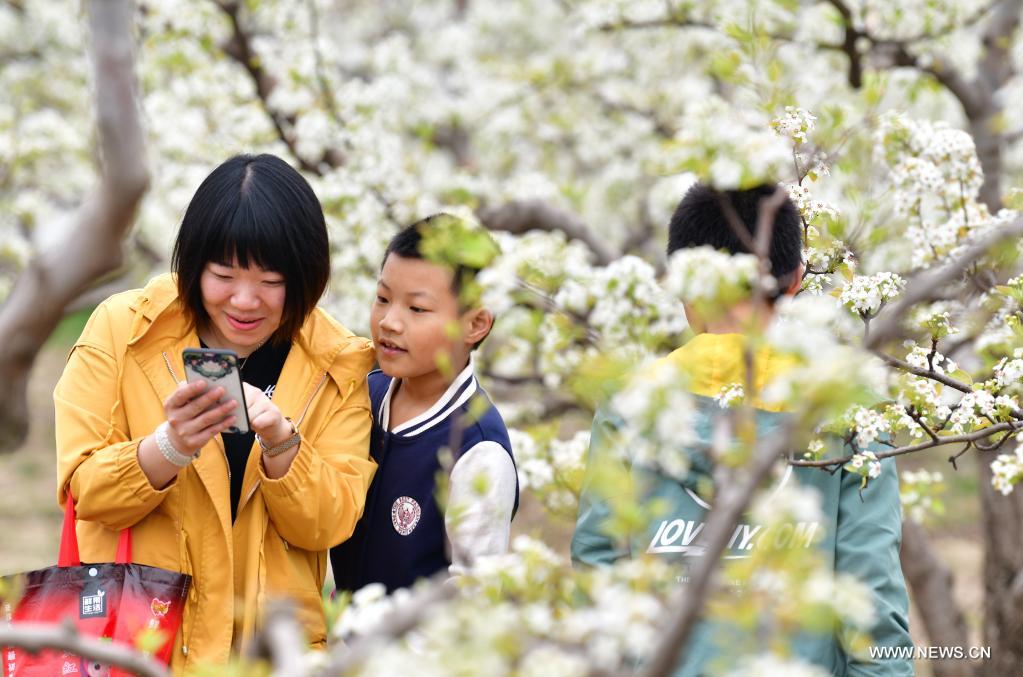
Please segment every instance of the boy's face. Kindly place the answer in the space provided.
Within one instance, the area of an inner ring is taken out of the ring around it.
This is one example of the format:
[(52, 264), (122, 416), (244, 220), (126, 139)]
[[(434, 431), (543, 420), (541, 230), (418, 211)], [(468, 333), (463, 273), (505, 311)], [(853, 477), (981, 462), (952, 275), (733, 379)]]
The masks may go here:
[(371, 312), (371, 330), (379, 365), (387, 375), (398, 378), (414, 378), (437, 372), (441, 362), (447, 361), (455, 371), (461, 370), (466, 362), (472, 345), (483, 338), (489, 330), (492, 319), (487, 311), (480, 309), (463, 311), (452, 288), (452, 273), (441, 266), (422, 259), (406, 258), (392, 254), (387, 257), (381, 271), (376, 296)]

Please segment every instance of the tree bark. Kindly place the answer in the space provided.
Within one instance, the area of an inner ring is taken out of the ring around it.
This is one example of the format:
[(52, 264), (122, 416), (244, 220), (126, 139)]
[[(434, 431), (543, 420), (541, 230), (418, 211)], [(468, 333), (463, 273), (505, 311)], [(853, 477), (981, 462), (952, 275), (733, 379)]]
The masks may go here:
[(22, 271), (0, 313), (0, 451), (10, 451), (22, 443), (28, 430), (27, 382), (30, 370), (40, 348), (64, 314), (64, 309), (96, 279), (120, 266), (122, 240), (134, 221), (135, 211), (150, 182), (144, 162), (143, 139), (134, 88), (134, 46), (132, 40), (133, 3), (126, 0), (94, 0), (89, 3), (92, 54), (96, 87), (96, 104), (99, 138), (103, 167), (99, 185), (80, 208), (66, 237), (56, 246), (36, 254)]
[[(953, 595), (954, 583), (952, 573), (931, 547), (926, 533), (921, 525), (911, 520), (905, 520), (903, 524), (901, 558), (903, 572), (911, 589), (931, 646), (968, 646), (968, 633), (964, 617)], [(942, 660), (930, 663), (935, 677), (970, 677), (975, 674), (973, 666), (967, 661)]]
[(1023, 542), (1020, 531), (1023, 520), (1023, 486), (1019, 486), (1008, 496), (1003, 496), (994, 489), (991, 483), (990, 455), (980, 457), (979, 467), (983, 538), (985, 556), (983, 574), (985, 589), (985, 602), (983, 631), (984, 643), (991, 648), (991, 660), (984, 665), (984, 674), (999, 675), (1023, 675)]

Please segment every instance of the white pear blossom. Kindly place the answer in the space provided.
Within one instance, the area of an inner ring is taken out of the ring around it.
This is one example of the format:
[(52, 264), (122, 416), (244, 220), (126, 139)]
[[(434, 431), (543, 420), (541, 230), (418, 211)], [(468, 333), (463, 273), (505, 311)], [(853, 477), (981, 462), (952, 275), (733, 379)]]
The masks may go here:
[(840, 298), (840, 302), (853, 312), (865, 316), (875, 315), (879, 310), (882, 304), (895, 298), (901, 292), (905, 285), (904, 280), (897, 274), (889, 272), (882, 272), (874, 275), (862, 275), (856, 276), (843, 288)]
[(758, 276), (758, 262), (755, 256), (747, 254), (730, 255), (705, 246), (680, 249), (671, 255), (664, 284), (669, 293), (687, 302), (702, 301), (710, 302), (723, 298), (734, 298), (745, 294)]
[(881, 464), (874, 452), (870, 451), (863, 452), (854, 454), (846, 466), (846, 469), (857, 474), (863, 475), (865, 479), (868, 478), (873, 479), (880, 476), (882, 469)]
[(723, 387), (720, 391), (714, 398), (718, 405), (723, 409), (731, 408), (742, 402), (745, 396), (744, 391), (744, 386), (739, 383), (732, 383)]
[(806, 143), (808, 134), (813, 131), (817, 118), (807, 110), (793, 106), (786, 106), (784, 115), (771, 121), (771, 126), (778, 134), (792, 139), (799, 143)]
[(1023, 446), (1018, 446), (1013, 454), (1001, 454), (991, 463), (992, 477), (992, 486), (1003, 495), (1009, 495), (1013, 490), (1015, 485), (1023, 480)]

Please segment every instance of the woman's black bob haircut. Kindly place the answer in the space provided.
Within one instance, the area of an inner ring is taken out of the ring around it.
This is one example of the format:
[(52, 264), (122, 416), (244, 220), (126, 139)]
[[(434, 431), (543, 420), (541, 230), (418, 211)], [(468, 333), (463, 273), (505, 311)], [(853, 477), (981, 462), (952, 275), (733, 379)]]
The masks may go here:
[(200, 283), (201, 276), (208, 263), (249, 267), (254, 266), (281, 274), (285, 281), (286, 296), (281, 325), (271, 338), (275, 344), (294, 340), (308, 315), (315, 307), (326, 287), (330, 274), (329, 242), (322, 207), (308, 182), (290, 165), (273, 154), (234, 156), (216, 168), (201, 184), (187, 207), (173, 250), (172, 269), (176, 274), (179, 294), (196, 327), (203, 328), (210, 320), (204, 308)]

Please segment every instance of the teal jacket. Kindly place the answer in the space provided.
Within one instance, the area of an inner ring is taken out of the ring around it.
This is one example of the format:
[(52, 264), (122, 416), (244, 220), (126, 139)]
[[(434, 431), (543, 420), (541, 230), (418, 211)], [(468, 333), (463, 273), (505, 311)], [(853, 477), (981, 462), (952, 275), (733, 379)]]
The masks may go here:
[[(772, 547), (814, 548), (835, 571), (852, 574), (872, 591), (876, 621), (870, 632), (874, 646), (912, 647), (908, 626), (908, 600), (900, 563), (901, 521), (897, 473), (893, 459), (885, 459), (881, 475), (860, 494), (861, 477), (843, 470), (831, 474), (817, 469), (788, 467), (778, 483), (796, 482), (821, 493), (822, 522), (802, 522), (786, 526), (769, 535)], [(621, 558), (646, 553), (667, 559), (684, 569), (690, 557), (702, 555), (698, 537), (709, 506), (698, 493), (709, 480), (705, 464), (692, 452), (692, 469), (682, 482), (636, 464), (630, 470), (644, 501), (661, 500), (669, 509), (624, 545), (604, 534), (603, 524), (610, 514), (607, 503), (584, 483), (571, 551), (574, 563), (586, 565), (609, 564)], [(745, 383), (741, 336), (701, 334), (665, 359), (688, 374), (697, 409), (695, 428), (698, 440), (710, 441), (714, 418), (722, 411), (713, 397), (728, 383)], [(861, 662), (846, 653), (836, 635), (804, 633), (792, 640), (793, 655), (838, 675), (914, 675), (910, 659)], [(736, 636), (737, 629), (707, 622), (698, 625), (684, 650), (676, 675), (693, 676), (718, 673), (716, 658), (733, 656), (742, 639)], [(760, 544), (764, 529), (748, 515), (737, 526), (723, 556), (738, 559)], [(593, 420), (589, 462), (594, 464), (622, 421), (604, 408)], [(764, 350), (755, 355), (755, 384), (762, 385), (787, 366), (785, 359)], [(765, 435), (786, 415), (755, 399), (757, 435)]]

